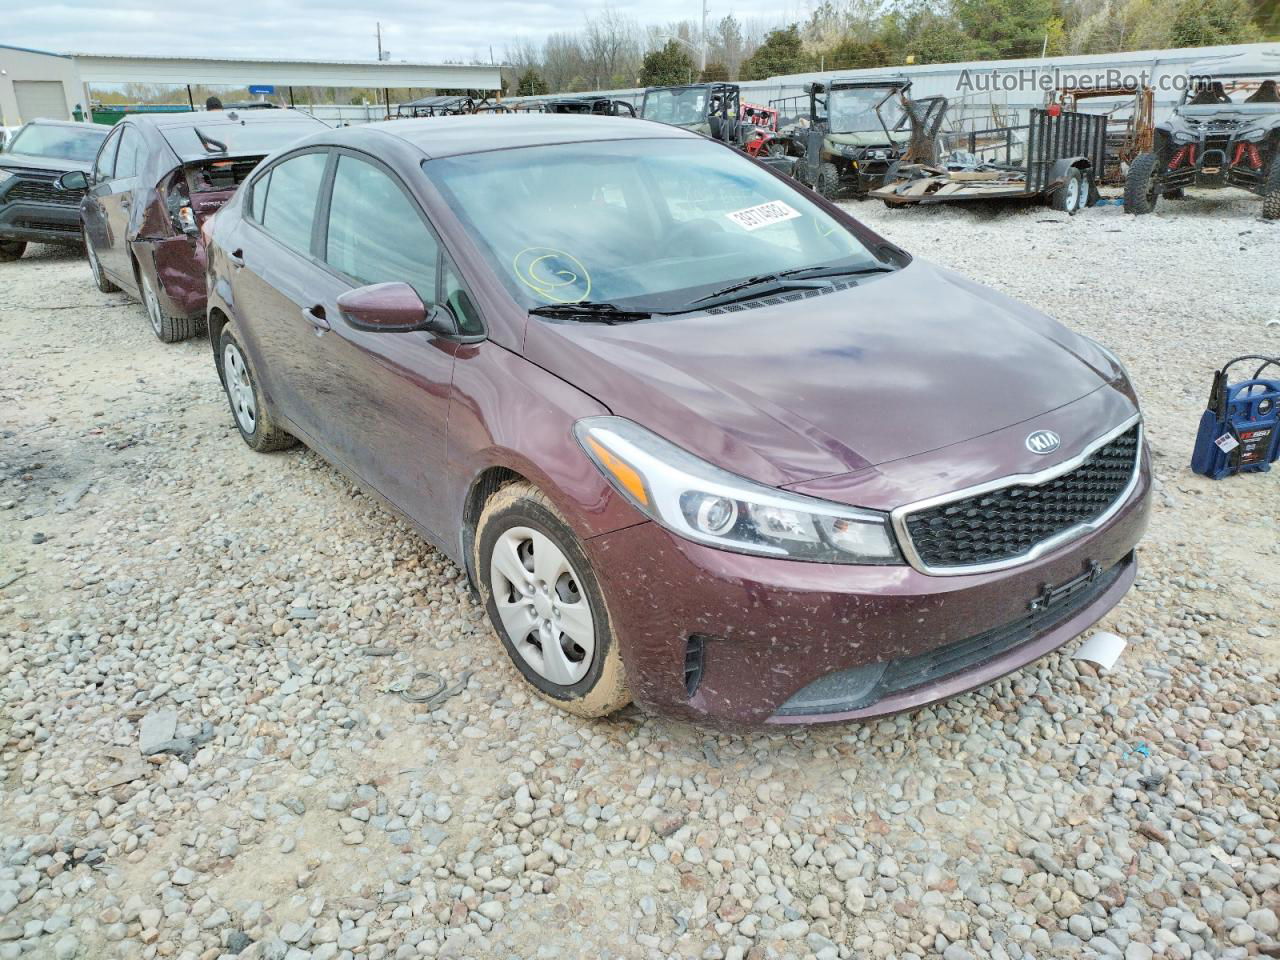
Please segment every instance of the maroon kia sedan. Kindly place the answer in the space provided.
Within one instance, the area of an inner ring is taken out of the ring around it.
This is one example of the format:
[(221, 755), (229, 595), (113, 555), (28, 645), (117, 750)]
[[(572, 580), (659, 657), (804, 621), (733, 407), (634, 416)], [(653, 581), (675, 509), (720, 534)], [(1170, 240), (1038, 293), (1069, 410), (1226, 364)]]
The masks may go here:
[(205, 218), (213, 214), (267, 153), (328, 126), (312, 116), (292, 110), (235, 110), (129, 116), (116, 125), (98, 150), (91, 171), (64, 174), (57, 183), (64, 190), (81, 191), (80, 228), (94, 282), (103, 293), (126, 289), (142, 302), (156, 336), (164, 342), (182, 341), (200, 333), (205, 323), (206, 263), (199, 230)]
[(631, 700), (669, 714), (727, 724), (805, 723), (870, 717), (926, 704), (976, 687), (1041, 657), (1099, 620), (1130, 588), (1149, 506), (1150, 468), (1137, 401), (1121, 364), (1105, 349), (1031, 309), (905, 252), (832, 205), (734, 150), (684, 130), (633, 119), (546, 115), (406, 120), (325, 132), (268, 158), (211, 222), (209, 328), (219, 372), (244, 441), (263, 452), (302, 441), (374, 493), (467, 572), (510, 659), (539, 694), (579, 715), (605, 715)]

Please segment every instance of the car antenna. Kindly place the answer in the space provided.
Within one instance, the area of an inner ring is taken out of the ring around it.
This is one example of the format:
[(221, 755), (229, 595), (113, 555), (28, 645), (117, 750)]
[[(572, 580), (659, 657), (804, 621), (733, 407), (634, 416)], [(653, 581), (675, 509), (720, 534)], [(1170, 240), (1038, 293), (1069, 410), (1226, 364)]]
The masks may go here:
[(208, 152), (223, 153), (227, 153), (227, 147), (225, 143), (212, 138), (205, 134), (197, 127), (193, 127), (194, 133)]

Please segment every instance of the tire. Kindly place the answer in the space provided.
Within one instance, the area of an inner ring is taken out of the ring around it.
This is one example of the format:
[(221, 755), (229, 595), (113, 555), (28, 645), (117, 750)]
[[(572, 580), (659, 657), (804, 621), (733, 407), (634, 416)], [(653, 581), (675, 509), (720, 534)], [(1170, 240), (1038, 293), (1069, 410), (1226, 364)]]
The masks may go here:
[(286, 449), (295, 445), (298, 441), (280, 426), (262, 395), (246, 354), (229, 324), (223, 329), (220, 339), (217, 363), (234, 421), (245, 443), (253, 450), (264, 453)]
[(98, 256), (86, 230), (82, 224), (82, 236), (87, 258), (95, 284), (100, 291), (106, 293), (119, 292), (120, 288), (108, 278), (102, 269)]
[(137, 271), (139, 289), (142, 296), (142, 301), (152, 328), (158, 339), (166, 343), (173, 343), (190, 339), (203, 331), (204, 325), (203, 318), (172, 317), (164, 311), (154, 287), (154, 281), (139, 267)]
[[(482, 598), (492, 626), (514, 665), (539, 696), (568, 713), (587, 718), (603, 717), (623, 707), (631, 701), (619, 648), (601, 589), (577, 537), (543, 493), (525, 481), (503, 486), (484, 506), (476, 531), (473, 563)], [(566, 610), (574, 610), (575, 635), (561, 627)], [(557, 579), (549, 586), (537, 574), (548, 572)], [(543, 649), (554, 649), (557, 655), (546, 658)]]
[(819, 167), (817, 181), (815, 188), (818, 193), (828, 199), (834, 199), (838, 190), (839, 180), (839, 175), (835, 164), (828, 162), (822, 162)]
[(0, 262), (12, 262), (22, 258), (28, 244), (24, 241), (11, 240), (0, 241)]
[(1271, 162), (1263, 194), (1263, 207), (1262, 218), (1268, 220), (1280, 220), (1280, 149), (1277, 149)]
[(1145, 152), (1136, 157), (1130, 165), (1125, 184), (1124, 197), (1124, 212), (1135, 215), (1142, 215), (1152, 213), (1159, 199), (1155, 172), (1157, 157), (1155, 153)]
[(1087, 187), (1078, 169), (1072, 168), (1068, 173), (1064, 182), (1051, 194), (1050, 205), (1054, 210), (1074, 216), (1077, 211), (1082, 208), (1082, 194), (1087, 195)]

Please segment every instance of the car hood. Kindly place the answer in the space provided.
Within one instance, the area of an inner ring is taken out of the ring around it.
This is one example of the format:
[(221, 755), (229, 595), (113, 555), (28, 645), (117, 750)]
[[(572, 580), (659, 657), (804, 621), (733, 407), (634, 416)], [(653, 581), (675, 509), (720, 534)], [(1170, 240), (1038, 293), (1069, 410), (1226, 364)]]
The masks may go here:
[(598, 399), (615, 414), (630, 419), (726, 470), (775, 486), (855, 471), (977, 437), (1053, 410), (1110, 384), (1127, 393), (1122, 371), (1092, 343), (1035, 310), (919, 259), (895, 273), (866, 279), (853, 288), (787, 303), (741, 305), (748, 308), (611, 326), (530, 318), (525, 356)]
[(60, 158), (11, 152), (0, 154), (0, 167), (9, 168), (17, 168), (61, 173), (79, 170), (87, 172), (92, 168), (93, 164)]

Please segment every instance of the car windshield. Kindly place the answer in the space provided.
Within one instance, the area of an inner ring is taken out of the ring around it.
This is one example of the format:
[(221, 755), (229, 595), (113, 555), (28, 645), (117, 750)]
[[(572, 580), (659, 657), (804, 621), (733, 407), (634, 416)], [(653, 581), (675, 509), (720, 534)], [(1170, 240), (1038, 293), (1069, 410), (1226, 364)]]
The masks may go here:
[(751, 277), (811, 267), (847, 268), (852, 271), (886, 268), (852, 232), (784, 181), (730, 149), (699, 139), (655, 139), (577, 143), (506, 150), (423, 161), (424, 170), (465, 225), (512, 296), (527, 309), (555, 304), (607, 302), (632, 311), (677, 312), (726, 285)]
[[(829, 130), (833, 133), (884, 132), (876, 107), (893, 93), (890, 88), (876, 88), (847, 88), (830, 90), (828, 97)], [(884, 108), (886, 125), (891, 129), (895, 127), (901, 108), (891, 100)]]
[(1268, 105), (1273, 109), (1280, 110), (1280, 86), (1275, 78), (1255, 76), (1235, 79), (1227, 78), (1200, 78), (1184, 94), (1183, 106), (1256, 105)]
[(76, 127), (33, 123), (25, 126), (20, 130), (9, 148), (10, 152), (54, 158), (88, 164), (92, 163), (101, 144), (110, 131), (108, 127), (87, 125)]
[(675, 125), (691, 125), (705, 122), (707, 118), (708, 89), (701, 87), (690, 87), (651, 91), (646, 94), (643, 102), (642, 115), (644, 119)]

